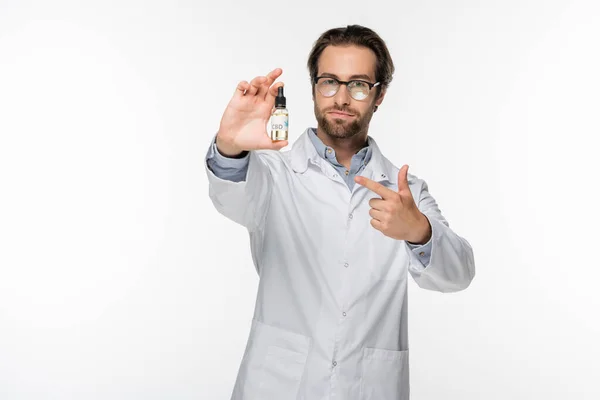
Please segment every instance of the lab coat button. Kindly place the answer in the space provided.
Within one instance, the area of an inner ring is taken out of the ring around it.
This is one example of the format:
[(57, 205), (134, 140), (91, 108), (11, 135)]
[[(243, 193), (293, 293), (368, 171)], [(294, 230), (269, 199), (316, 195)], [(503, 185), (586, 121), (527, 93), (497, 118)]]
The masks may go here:
[(353, 217), (352, 213), (351, 215), (350, 213), (348, 216), (349, 219), (352, 219)]
[(335, 361), (334, 360), (332, 364), (334, 367), (337, 366), (337, 362)]
[(344, 267), (346, 267), (346, 268), (350, 265), (347, 263), (348, 262), (344, 263)]
[(343, 312), (342, 316), (343, 315), (345, 317), (347, 315), (346, 312)]

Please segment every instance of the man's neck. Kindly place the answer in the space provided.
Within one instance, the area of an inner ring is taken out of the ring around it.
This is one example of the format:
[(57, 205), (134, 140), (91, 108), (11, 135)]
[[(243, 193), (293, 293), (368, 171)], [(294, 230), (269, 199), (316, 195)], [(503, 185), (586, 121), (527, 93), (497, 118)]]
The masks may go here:
[(352, 157), (360, 150), (368, 145), (367, 139), (368, 133), (366, 132), (358, 134), (350, 138), (336, 138), (325, 134), (318, 126), (316, 132), (319, 138), (325, 145), (334, 149), (337, 161), (348, 168), (351, 162)]

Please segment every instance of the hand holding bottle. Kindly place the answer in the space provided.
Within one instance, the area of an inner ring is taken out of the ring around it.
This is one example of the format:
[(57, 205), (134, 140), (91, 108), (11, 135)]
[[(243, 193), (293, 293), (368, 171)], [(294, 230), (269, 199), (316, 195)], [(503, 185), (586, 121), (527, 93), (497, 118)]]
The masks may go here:
[(277, 68), (265, 76), (256, 77), (249, 83), (245, 81), (240, 82), (222, 117), (216, 139), (218, 151), (227, 156), (236, 156), (245, 151), (262, 149), (279, 150), (288, 144), (288, 140), (273, 141), (267, 131), (267, 124), (274, 109), (275, 101), (279, 87), (283, 87), (283, 82), (273, 83), (282, 73), (281, 69)]

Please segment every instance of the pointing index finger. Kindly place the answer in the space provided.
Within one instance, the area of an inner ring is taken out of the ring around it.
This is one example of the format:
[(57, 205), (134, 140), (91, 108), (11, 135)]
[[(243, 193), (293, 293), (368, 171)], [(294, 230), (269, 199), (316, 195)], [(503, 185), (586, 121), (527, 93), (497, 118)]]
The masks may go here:
[(382, 199), (387, 199), (397, 195), (397, 193), (390, 189), (377, 182), (371, 180), (362, 176), (358, 176), (354, 178), (356, 182), (377, 194), (381, 196)]

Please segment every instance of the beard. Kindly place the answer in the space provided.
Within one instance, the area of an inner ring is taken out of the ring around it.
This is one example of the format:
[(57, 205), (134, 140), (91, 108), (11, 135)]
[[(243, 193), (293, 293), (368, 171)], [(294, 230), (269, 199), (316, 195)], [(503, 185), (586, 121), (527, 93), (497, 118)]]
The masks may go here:
[[(373, 113), (372, 111), (363, 116), (355, 110), (344, 108), (332, 107), (326, 110), (320, 110), (315, 101), (314, 108), (315, 116), (319, 127), (322, 129), (324, 133), (333, 138), (343, 139), (350, 138), (359, 134), (366, 132)], [(327, 114), (327, 113), (333, 111), (338, 111), (355, 115), (352, 120), (337, 118)]]

